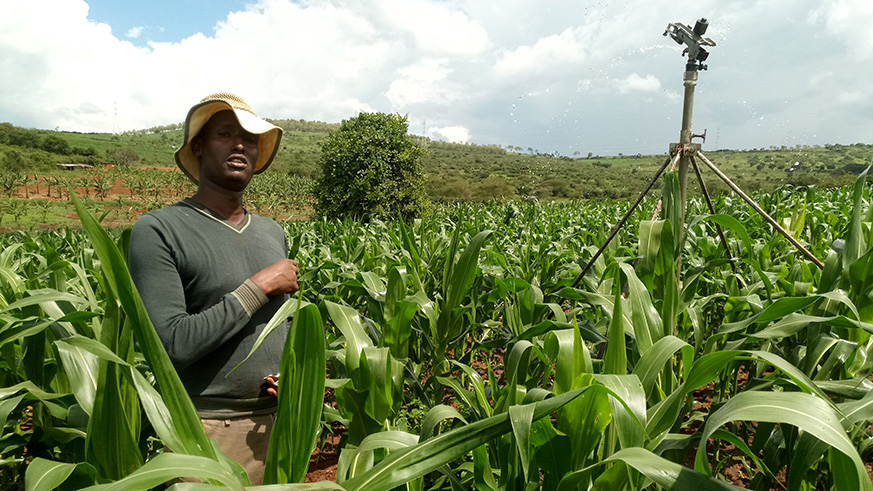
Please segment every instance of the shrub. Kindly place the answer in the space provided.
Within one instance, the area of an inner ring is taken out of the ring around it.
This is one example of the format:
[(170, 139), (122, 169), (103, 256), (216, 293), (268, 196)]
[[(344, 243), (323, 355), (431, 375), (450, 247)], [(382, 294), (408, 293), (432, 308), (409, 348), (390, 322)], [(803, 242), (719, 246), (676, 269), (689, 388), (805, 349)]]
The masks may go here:
[(421, 160), (424, 150), (407, 134), (408, 124), (406, 117), (381, 113), (362, 113), (357, 116), (343, 121), (337, 131), (331, 132), (323, 145), (319, 162), (321, 176), (317, 182), (315, 192), (315, 209), (318, 214), (327, 218), (356, 217), (366, 220), (373, 218), (395, 218), (399, 216), (408, 219), (421, 215), (427, 205)]

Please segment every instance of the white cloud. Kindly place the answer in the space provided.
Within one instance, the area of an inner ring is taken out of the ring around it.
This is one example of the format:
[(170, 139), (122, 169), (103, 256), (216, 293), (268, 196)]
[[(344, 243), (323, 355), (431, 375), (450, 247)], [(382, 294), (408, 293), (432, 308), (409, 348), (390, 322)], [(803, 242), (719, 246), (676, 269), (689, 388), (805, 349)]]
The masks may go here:
[(126, 34), (126, 37), (135, 39), (140, 37), (143, 32), (145, 28), (142, 26), (137, 26), (129, 29)]
[(535, 75), (554, 70), (561, 65), (582, 63), (586, 56), (586, 50), (581, 39), (581, 32), (577, 29), (568, 28), (559, 34), (546, 36), (538, 40), (532, 45), (527, 45), (503, 52), (493, 67), (496, 78), (504, 78), (523, 77), (527, 75)]
[(449, 100), (454, 99), (446, 82), (451, 69), (447, 68), (444, 62), (433, 60), (427, 60), (412, 66), (404, 67), (398, 70), (399, 77), (392, 81), (386, 94), (388, 98), (395, 107), (402, 108), (407, 105), (426, 101)]
[[(681, 47), (660, 35), (668, 22), (692, 23), (703, 14), (711, 20), (708, 35), (719, 44), (711, 49), (710, 70), (702, 73), (695, 100), (695, 124), (720, 128), (720, 148), (747, 148), (782, 144), (786, 134), (811, 135), (808, 144), (868, 141), (873, 133), (871, 81), (873, 77), (873, 2), (866, 0), (738, 0), (652, 0), (646, 3), (611, 0), (588, 4), (573, 0), (480, 2), (472, 0), (260, 0), (215, 22), (215, 30), (175, 41), (138, 47), (129, 42), (136, 30), (113, 34), (111, 26), (88, 21), (88, 4), (82, 0), (33, 0), (5, 3), (0, 26), (0, 118), (20, 126), (86, 131), (130, 130), (182, 121), (188, 108), (206, 94), (218, 91), (237, 91), (263, 116), (338, 122), (362, 111), (403, 112), (413, 121), (428, 122), (435, 137), (488, 144), (507, 144), (571, 153), (576, 149), (597, 154), (663, 152), (662, 142), (672, 140), (677, 129), (663, 123), (678, 120), (683, 67)], [(641, 94), (654, 104), (637, 105)], [(142, 40), (154, 26), (138, 33)]]
[(430, 137), (434, 139), (457, 143), (467, 143), (470, 139), (470, 133), (468, 129), (462, 126), (445, 126), (447, 127), (435, 128), (428, 128), (428, 133)]
[(869, 96), (869, 91), (866, 95), (860, 90), (855, 90), (851, 91), (844, 91), (839, 93), (836, 98), (838, 102), (845, 104), (856, 104), (866, 102)]
[(830, 0), (810, 13), (810, 20), (814, 25), (818, 20), (823, 19), (828, 29), (835, 39), (844, 43), (850, 53), (863, 59), (873, 58), (873, 10), (873, 3), (869, 0)]
[(377, 24), (413, 42), (419, 51), (425, 55), (470, 57), (483, 52), (490, 45), (487, 32), (464, 12), (459, 6), (466, 2), (435, 2), (427, 0), (375, 0), (371, 2), (360, 2), (357, 7), (362, 14)]
[(620, 94), (625, 94), (635, 92), (656, 93), (661, 91), (661, 83), (657, 78), (650, 74), (642, 77), (636, 73), (633, 73), (626, 78), (615, 81), (615, 86)]

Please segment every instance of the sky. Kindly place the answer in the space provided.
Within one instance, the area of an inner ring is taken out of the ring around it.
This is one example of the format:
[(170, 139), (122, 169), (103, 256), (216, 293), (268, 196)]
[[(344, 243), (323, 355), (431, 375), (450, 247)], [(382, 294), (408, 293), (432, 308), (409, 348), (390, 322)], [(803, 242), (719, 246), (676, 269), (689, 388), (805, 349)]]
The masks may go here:
[(765, 148), (780, 146), (873, 143), (873, 0), (499, 0), (167, 0), (145, 1), (91, 0), (0, 0), (0, 121), (22, 127), (87, 132), (120, 132), (182, 122), (189, 108), (210, 93), (227, 91), (241, 95), (262, 117), (338, 123), (361, 112), (399, 113), (409, 119), (409, 132), (439, 140), (501, 146), (562, 155), (664, 154), (679, 139), (683, 101), (684, 47), (662, 35), (670, 22), (692, 25), (701, 17), (709, 20), (706, 36), (714, 41), (694, 93), (693, 133), (707, 133), (703, 150)]

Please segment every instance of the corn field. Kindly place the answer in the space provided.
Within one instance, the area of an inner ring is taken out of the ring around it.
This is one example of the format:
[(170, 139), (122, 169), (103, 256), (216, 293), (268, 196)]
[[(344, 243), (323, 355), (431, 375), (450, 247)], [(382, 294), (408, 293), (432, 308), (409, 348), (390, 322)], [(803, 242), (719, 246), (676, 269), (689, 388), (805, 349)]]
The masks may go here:
[[(690, 199), (683, 231), (675, 174), (666, 175), (661, 219), (651, 220), (656, 200), (647, 199), (575, 288), (576, 280), (628, 206), (621, 202), (458, 204), (411, 223), (310, 221), (284, 223), (300, 273), (301, 291), (275, 316), (273, 325), (294, 316), (281, 363), (278, 412), (263, 487), (250, 487), (247, 476), (211, 444), (145, 312), (125, 266), (127, 232), (106, 232), (74, 197), (85, 231), (5, 234), (0, 257), (0, 417), (4, 424), (0, 448), (0, 489), (151, 489), (179, 476), (199, 477), (203, 483), (177, 484), (174, 489), (476, 490), (703, 489), (873, 490), (867, 468), (871, 449), (868, 428), (873, 420), (873, 234), (865, 172), (853, 186), (833, 190), (786, 188), (753, 198), (825, 264), (821, 269), (806, 259), (744, 203), (728, 194), (717, 198), (713, 215), (702, 201)], [(314, 448), (330, 433), (341, 435), (336, 481), (302, 484)], [(725, 232), (727, 255), (715, 228)]]

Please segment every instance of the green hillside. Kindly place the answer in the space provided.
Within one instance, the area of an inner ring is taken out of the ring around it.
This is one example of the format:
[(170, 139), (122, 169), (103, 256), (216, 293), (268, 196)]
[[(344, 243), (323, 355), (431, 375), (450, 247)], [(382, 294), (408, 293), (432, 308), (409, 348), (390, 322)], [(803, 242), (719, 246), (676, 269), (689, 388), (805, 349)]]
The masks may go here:
[[(458, 200), (484, 200), (534, 196), (540, 199), (569, 199), (622, 198), (637, 194), (665, 160), (667, 155), (597, 156), (575, 157), (524, 153), (519, 147), (504, 148), (496, 145), (454, 144), (421, 138), (421, 144), (428, 149), (423, 164), (428, 177), (428, 192), (435, 199)], [(0, 127), (0, 169), (24, 172), (50, 172), (61, 163), (93, 164), (107, 162), (131, 166), (154, 167), (174, 166), (173, 152), (182, 140), (181, 125), (177, 124), (118, 134), (61, 132), (25, 129), (2, 123)], [(707, 152), (707, 156), (726, 174), (747, 191), (775, 189), (783, 184), (833, 186), (847, 184), (873, 160), (873, 145), (857, 143), (850, 145), (775, 147), (745, 151), (723, 150)], [(272, 171), (306, 178), (316, 178), (320, 144), (338, 124), (297, 120), (274, 120), (286, 130)], [(704, 168), (702, 172), (707, 186), (718, 190), (726, 188), (712, 172)]]

